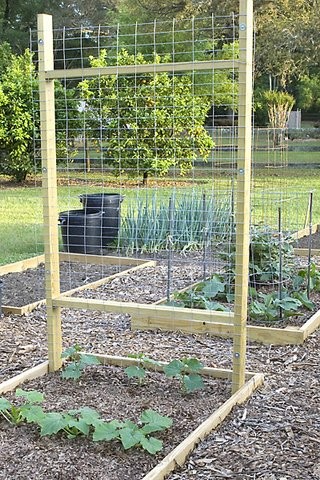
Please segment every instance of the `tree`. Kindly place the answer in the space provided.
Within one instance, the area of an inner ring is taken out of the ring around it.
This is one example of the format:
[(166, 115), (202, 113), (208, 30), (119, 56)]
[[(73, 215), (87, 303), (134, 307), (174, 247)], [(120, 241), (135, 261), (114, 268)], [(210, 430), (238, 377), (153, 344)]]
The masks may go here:
[[(82, 97), (85, 102), (85, 115), (87, 119), (87, 125), (104, 155), (105, 164), (114, 166), (118, 172), (124, 172), (134, 175), (143, 175), (144, 184), (150, 174), (165, 175), (172, 166), (178, 168), (182, 175), (192, 168), (193, 161), (199, 156), (206, 160), (215, 144), (204, 128), (205, 117), (210, 106), (209, 99), (201, 98), (194, 95), (190, 75), (174, 76), (164, 73), (155, 74), (128, 75), (111, 75), (84, 81), (79, 85)], [(117, 60), (119, 65), (142, 64), (147, 63), (143, 54), (131, 55), (125, 50), (121, 50)], [(107, 65), (106, 51), (102, 51), (100, 57), (91, 59), (91, 65), (95, 67)], [(155, 56), (155, 63), (169, 60)]]
[(296, 91), (297, 99), (297, 104), (298, 108), (309, 110), (315, 110), (319, 111), (320, 105), (320, 74), (316, 75), (303, 75), (297, 85)]
[(0, 37), (0, 41), (10, 43), (14, 51), (18, 53), (23, 53), (25, 49), (29, 47), (30, 29), (37, 29), (37, 13), (45, 13), (53, 15), (53, 21), (55, 29), (66, 27), (86, 27), (106, 23), (109, 15), (116, 10), (117, 0), (75, 0), (71, 2), (62, 0), (17, 0), (13, 1), (5, 0), (0, 0)]
[(264, 91), (264, 98), (266, 102), (268, 112), (269, 124), (272, 129), (274, 129), (274, 147), (281, 145), (283, 136), (283, 130), (286, 128), (289, 116), (295, 101), (293, 96), (286, 92), (276, 91)]
[(269, 2), (257, 16), (256, 27), (255, 73), (257, 77), (264, 75), (270, 76), (270, 89), (285, 88), (293, 81), (308, 72), (308, 68), (319, 64), (319, 53), (320, 49), (318, 40), (320, 23), (319, 16), (315, 14), (317, 4), (319, 10), (319, 0), (279, 0), (275, 2)]
[[(19, 182), (24, 181), (27, 175), (34, 172), (39, 165), (40, 159), (36, 153), (36, 146), (39, 140), (39, 132), (40, 128), (39, 113), (37, 109), (38, 97), (38, 83), (34, 65), (32, 61), (32, 55), (28, 49), (21, 55), (13, 55), (7, 45), (1, 45), (0, 51), (0, 173), (14, 177)], [(56, 82), (55, 87), (56, 103), (57, 143), (58, 161), (70, 156), (71, 149), (69, 143), (76, 136), (81, 124), (81, 114), (79, 110), (79, 102), (74, 89), (63, 86), (60, 82)]]
[(32, 171), (34, 167), (33, 160), (33, 141), (35, 122), (34, 124), (32, 98), (35, 85), (35, 80), (34, 67), (31, 61), (30, 52), (26, 51), (23, 55), (18, 56), (12, 55), (10, 64), (5, 70), (2, 76), (0, 86), (0, 172), (8, 175), (12, 175), (19, 181), (23, 181), (28, 173)]

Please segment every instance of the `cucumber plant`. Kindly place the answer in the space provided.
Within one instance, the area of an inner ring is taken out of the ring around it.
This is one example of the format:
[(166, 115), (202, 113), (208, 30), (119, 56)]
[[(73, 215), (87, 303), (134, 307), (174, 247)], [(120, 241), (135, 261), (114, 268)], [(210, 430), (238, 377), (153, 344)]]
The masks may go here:
[(67, 349), (62, 353), (61, 358), (65, 359), (68, 363), (64, 367), (61, 373), (61, 377), (65, 379), (71, 379), (76, 380), (80, 378), (84, 370), (87, 366), (100, 364), (99, 360), (96, 356), (88, 354), (81, 354), (81, 346), (77, 345), (72, 346)]
[(202, 378), (199, 372), (203, 369), (203, 365), (198, 359), (194, 358), (183, 358), (180, 360), (174, 360), (164, 367), (164, 372), (167, 377), (174, 377), (178, 378), (181, 384), (182, 390), (186, 393), (190, 393), (195, 391), (204, 387), (204, 383)]
[(136, 354), (128, 354), (128, 358), (133, 358), (138, 360), (138, 365), (131, 365), (125, 368), (125, 373), (129, 379), (135, 378), (139, 380), (139, 384), (142, 384), (146, 376), (146, 369), (152, 366), (160, 366), (159, 362), (156, 361), (148, 357), (143, 353)]
[(141, 413), (138, 425), (130, 420), (120, 421), (115, 419), (110, 421), (104, 421), (96, 410), (89, 407), (85, 407), (65, 412), (45, 412), (40, 404), (44, 401), (44, 395), (37, 391), (25, 391), (17, 388), (16, 397), (23, 397), (25, 403), (17, 407), (4, 397), (0, 397), (0, 415), (9, 423), (15, 425), (19, 425), (24, 422), (31, 423), (37, 425), (40, 431), (40, 435), (44, 436), (62, 433), (66, 434), (68, 438), (73, 438), (79, 436), (92, 436), (93, 441), (110, 441), (115, 440), (120, 441), (125, 450), (134, 447), (140, 447), (151, 454), (155, 454), (162, 449), (163, 442), (151, 434), (159, 432), (172, 427), (172, 419), (157, 412), (151, 409), (147, 409)]

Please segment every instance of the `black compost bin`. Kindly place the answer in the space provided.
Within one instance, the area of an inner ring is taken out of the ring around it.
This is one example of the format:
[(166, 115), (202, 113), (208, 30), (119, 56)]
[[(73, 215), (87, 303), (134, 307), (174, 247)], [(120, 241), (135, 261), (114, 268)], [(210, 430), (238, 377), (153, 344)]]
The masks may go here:
[(80, 195), (80, 201), (82, 204), (85, 211), (89, 213), (98, 209), (103, 212), (102, 233), (102, 245), (105, 246), (110, 244), (117, 238), (120, 225), (120, 205), (124, 198), (120, 194), (110, 193), (97, 193), (95, 194), (84, 194)]
[(75, 253), (97, 254), (101, 253), (102, 245), (102, 230), (103, 212), (97, 209), (89, 212), (84, 209), (79, 210), (72, 210), (59, 213), (59, 222), (61, 229), (64, 250), (68, 252)]

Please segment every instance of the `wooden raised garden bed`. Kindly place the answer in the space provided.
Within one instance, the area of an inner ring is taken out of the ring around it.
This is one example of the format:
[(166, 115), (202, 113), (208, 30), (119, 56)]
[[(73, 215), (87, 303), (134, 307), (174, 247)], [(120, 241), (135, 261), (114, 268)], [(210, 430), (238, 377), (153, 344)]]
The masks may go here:
[[(233, 337), (234, 330), (233, 319), (234, 316), (232, 312), (220, 312), (208, 311), (208, 318), (199, 315), (200, 309), (191, 309), (181, 308), (177, 308), (177, 314), (161, 316), (157, 315), (139, 316), (133, 316), (131, 320), (132, 329), (137, 330), (160, 329), (166, 331), (171, 331), (176, 330), (188, 333), (196, 333), (213, 335), (221, 337)], [(320, 311), (316, 311), (301, 327), (293, 326), (287, 326), (284, 328), (264, 326), (247, 325), (247, 336), (249, 340), (260, 342), (266, 344), (282, 345), (297, 344), (302, 344), (320, 325)], [(297, 240), (305, 236), (309, 233), (313, 234), (319, 231), (319, 225), (314, 225), (311, 230), (309, 228), (296, 232), (293, 237)], [(309, 252), (307, 248), (295, 248), (294, 251), (297, 256), (304, 257), (308, 256)], [(320, 256), (320, 249), (311, 249), (311, 256)], [(163, 299), (155, 303), (159, 305), (166, 303), (167, 299)], [(197, 284), (194, 284), (181, 291), (189, 290)]]
[[(235, 393), (225, 400), (219, 407), (203, 420), (197, 422), (197, 411), (194, 411), (193, 429), (179, 444), (180, 436), (176, 445), (171, 451), (167, 448), (164, 454), (157, 457), (152, 469), (143, 474), (143, 480), (158, 480), (163, 479), (178, 466), (182, 466), (187, 457), (200, 441), (207, 437), (228, 415), (232, 411), (233, 407), (246, 401), (251, 395), (263, 382), (263, 374), (246, 372), (246, 383)], [(26, 381), (46, 376), (48, 373), (48, 362), (44, 362), (39, 365), (28, 370), (0, 384), (0, 395), (12, 391), (22, 383)], [(125, 367), (139, 364), (139, 359), (96, 354), (96, 356), (103, 365), (108, 365), (118, 367)], [(223, 381), (228, 381), (232, 375), (232, 371), (227, 369), (207, 368), (203, 368), (202, 375)], [(121, 462), (130, 461), (130, 458), (135, 458), (135, 462), (139, 461), (132, 451), (128, 450), (121, 454)], [(151, 367), (153, 371), (161, 372), (166, 364), (165, 362), (157, 362), (159, 365)], [(166, 438), (171, 439), (170, 431), (168, 433), (169, 437), (163, 436), (164, 447), (166, 443)], [(56, 440), (52, 437), (52, 443)], [(72, 408), (72, 405), (68, 406), (68, 408)], [(76, 389), (76, 386), (70, 388)], [(171, 449), (172, 443), (169, 443)], [(187, 426), (191, 423), (188, 421)], [(42, 385), (42, 381), (38, 384)], [(49, 382), (53, 380), (48, 379)]]
[[(90, 288), (95, 289), (117, 277), (130, 272), (146, 267), (155, 265), (155, 261), (148, 261), (126, 257), (87, 255), (61, 252), (59, 255), (60, 262), (69, 262), (73, 264), (95, 265), (102, 268), (108, 266), (114, 266), (122, 269), (116, 273), (105, 276), (97, 280), (80, 285), (62, 292), (61, 295), (71, 295), (76, 292)], [(2, 266), (0, 266), (0, 277), (12, 273), (25, 272), (30, 269), (35, 269), (44, 264), (44, 255), (34, 257)], [(7, 305), (2, 305), (2, 311), (6, 314), (10, 313), (14, 314), (23, 315), (32, 311), (37, 307), (47, 302), (43, 297), (38, 300), (21, 306)], [(44, 283), (44, 277), (41, 281)]]

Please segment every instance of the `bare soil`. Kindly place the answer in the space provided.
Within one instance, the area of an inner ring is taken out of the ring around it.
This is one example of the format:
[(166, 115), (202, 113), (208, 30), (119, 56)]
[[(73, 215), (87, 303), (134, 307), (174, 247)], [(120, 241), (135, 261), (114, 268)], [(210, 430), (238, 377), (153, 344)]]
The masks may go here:
[[(44, 282), (45, 274), (45, 268), (43, 263), (36, 268), (30, 268), (22, 272), (9, 273), (5, 275), (1, 276), (2, 283), (2, 305), (21, 307), (36, 302), (45, 298), (45, 286)], [(67, 262), (60, 262), (60, 291), (64, 292), (72, 289), (101, 279), (130, 268), (129, 266), (113, 265), (100, 265), (82, 264)]]

